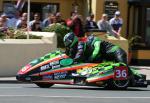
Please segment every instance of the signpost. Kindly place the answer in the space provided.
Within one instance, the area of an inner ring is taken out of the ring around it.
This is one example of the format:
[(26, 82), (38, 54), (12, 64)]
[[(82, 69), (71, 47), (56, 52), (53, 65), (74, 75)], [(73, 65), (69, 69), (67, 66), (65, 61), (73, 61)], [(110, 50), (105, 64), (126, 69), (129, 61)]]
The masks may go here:
[(27, 33), (28, 31), (27, 35), (27, 39), (29, 39), (29, 34), (30, 28), (29, 24), (30, 20), (30, 0), (28, 0), (28, 8), (27, 15), (28, 13), (27, 20)]
[(105, 6), (104, 4), (105, 8), (104, 6), (105, 13), (108, 15), (108, 19), (109, 21), (112, 17), (113, 18), (115, 12), (118, 11), (118, 2), (116, 1), (105, 1)]

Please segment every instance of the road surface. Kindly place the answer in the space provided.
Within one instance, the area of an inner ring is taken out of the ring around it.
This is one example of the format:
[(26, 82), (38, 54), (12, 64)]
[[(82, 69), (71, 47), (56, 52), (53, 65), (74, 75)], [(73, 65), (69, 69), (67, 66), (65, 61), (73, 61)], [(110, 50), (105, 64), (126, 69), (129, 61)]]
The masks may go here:
[(128, 88), (128, 90), (106, 90), (102, 88), (96, 87), (79, 86), (65, 85), (54, 85), (53, 87), (49, 88), (40, 88), (33, 84), (0, 84), (0, 103), (109, 103), (107, 102), (116, 103), (149, 103), (150, 99), (150, 86), (147, 88)]

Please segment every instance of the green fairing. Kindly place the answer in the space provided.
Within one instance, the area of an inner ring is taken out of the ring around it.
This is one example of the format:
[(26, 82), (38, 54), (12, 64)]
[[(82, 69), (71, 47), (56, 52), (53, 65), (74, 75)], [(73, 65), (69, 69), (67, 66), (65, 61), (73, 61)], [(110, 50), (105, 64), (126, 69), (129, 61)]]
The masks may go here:
[[(120, 63), (108, 62), (104, 62), (102, 63), (101, 63), (94, 67), (87, 69), (85, 69), (77, 73), (81, 74), (83, 72), (88, 72), (86, 73), (90, 74), (90, 76), (94, 75), (100, 72), (106, 72), (103, 74), (100, 75), (103, 76), (104, 76), (113, 72), (113, 68), (116, 67), (122, 66), (120, 65), (126, 66), (126, 64), (124, 63)], [(52, 53), (47, 54), (44, 56), (38, 59), (35, 59), (35, 60), (31, 62), (32, 66), (38, 63), (38, 62), (45, 61), (52, 58), (57, 57), (55, 56), (59, 55), (63, 53), (61, 51), (57, 51)], [(72, 64), (73, 63), (72, 59), (62, 59), (64, 60), (60, 61), (60, 64), (64, 66), (67, 66)], [(133, 68), (130, 68), (134, 75), (136, 75), (140, 77), (142, 76)]]
[(93, 53), (92, 54), (91, 59), (95, 59), (97, 55), (98, 55), (101, 47), (100, 48), (101, 39), (100, 39), (96, 37), (95, 38), (92, 43), (92, 44), (94, 47)]
[(57, 52), (53, 52), (45, 55), (46, 56), (41, 57), (41, 60), (43, 57), (45, 61), (46, 60), (53, 58), (58, 55), (62, 54), (61, 51), (55, 51)]
[(105, 74), (101, 74), (102, 76), (108, 74), (109, 74), (113, 72), (113, 68), (116, 66), (119, 66), (123, 63), (117, 63), (109, 62), (105, 62), (107, 63), (102, 63), (94, 67), (81, 70), (81, 71), (77, 73), (81, 74), (82, 72), (86, 72), (86, 73), (91, 75), (89, 76), (91, 76), (100, 72), (105, 72)]
[(31, 62), (29, 63), (33, 66), (40, 62), (45, 61), (57, 56), (58, 55), (62, 54), (62, 52), (61, 51), (57, 51), (55, 52), (49, 53), (45, 55), (44, 56), (34, 60)]
[(137, 76), (142, 77), (138, 72), (138, 71), (134, 69), (136, 68), (131, 68), (130, 66), (130, 68), (133, 74)]

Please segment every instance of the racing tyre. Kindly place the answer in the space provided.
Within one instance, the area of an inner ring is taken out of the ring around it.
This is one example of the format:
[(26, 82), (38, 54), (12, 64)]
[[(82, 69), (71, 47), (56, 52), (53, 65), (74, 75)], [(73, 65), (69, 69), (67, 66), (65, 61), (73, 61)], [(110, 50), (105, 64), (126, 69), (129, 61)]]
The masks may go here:
[(55, 84), (47, 83), (34, 83), (41, 88), (49, 88)]
[(123, 90), (127, 89), (127, 88), (129, 84), (129, 80), (128, 79), (126, 80), (116, 80), (110, 79), (112, 80), (108, 80), (104, 87), (106, 89), (110, 89), (119, 90)]

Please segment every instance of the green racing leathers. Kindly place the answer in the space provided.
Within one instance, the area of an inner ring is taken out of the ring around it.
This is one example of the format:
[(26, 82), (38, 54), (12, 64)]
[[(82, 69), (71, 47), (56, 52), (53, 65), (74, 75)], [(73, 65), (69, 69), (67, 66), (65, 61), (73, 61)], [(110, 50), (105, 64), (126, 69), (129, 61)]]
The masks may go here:
[(92, 35), (87, 38), (87, 42), (86, 55), (88, 55), (88, 59), (87, 57), (88, 62), (96, 62), (109, 61), (118, 62), (122, 62), (126, 64), (127, 64), (127, 57), (126, 53), (123, 49), (118, 46), (106, 41), (102, 40), (99, 38)]

